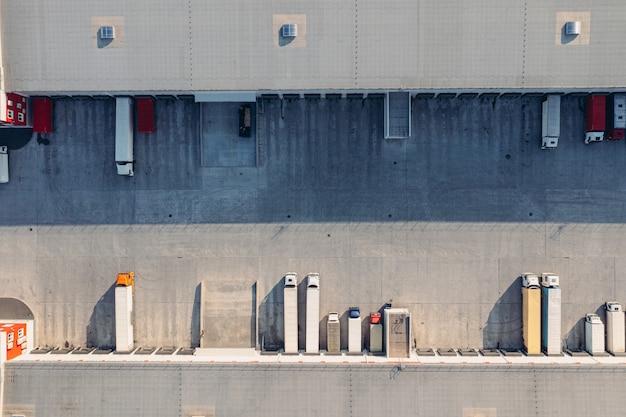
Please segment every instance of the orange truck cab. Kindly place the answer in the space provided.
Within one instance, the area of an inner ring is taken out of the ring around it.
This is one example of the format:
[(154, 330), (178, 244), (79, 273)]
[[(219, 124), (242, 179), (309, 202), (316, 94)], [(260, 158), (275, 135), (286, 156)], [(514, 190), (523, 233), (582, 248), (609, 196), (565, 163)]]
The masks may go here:
[(116, 286), (131, 286), (133, 289), (133, 294), (134, 292), (134, 272), (125, 272), (123, 273), (119, 273), (117, 276)]

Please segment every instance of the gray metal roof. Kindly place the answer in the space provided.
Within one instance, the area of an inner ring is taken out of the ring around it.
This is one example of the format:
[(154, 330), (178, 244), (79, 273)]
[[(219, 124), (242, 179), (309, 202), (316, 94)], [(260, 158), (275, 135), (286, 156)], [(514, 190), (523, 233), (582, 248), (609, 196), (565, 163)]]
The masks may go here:
[[(270, 3), (239, 0), (220, 0), (216, 2), (198, 2), (182, 0), (95, 1), (91, 0), (32, 0), (2, 4), (2, 55), (6, 90), (26, 92), (99, 92), (251, 90), (412, 89), (579, 89), (624, 87), (626, 51), (621, 47), (626, 35), (626, 4), (619, 0), (591, 4), (583, 0), (569, 1), (566, 7), (558, 1), (464, 0), (429, 1), (389, 0), (384, 2), (369, 0), (331, 2), (278, 0)], [(294, 40), (279, 37), (280, 28), (287, 23), (298, 24), (298, 35)], [(116, 38), (110, 42), (99, 39), (96, 33), (102, 25), (115, 26)], [(567, 21), (581, 21), (581, 34), (574, 37), (564, 35), (563, 27)]]

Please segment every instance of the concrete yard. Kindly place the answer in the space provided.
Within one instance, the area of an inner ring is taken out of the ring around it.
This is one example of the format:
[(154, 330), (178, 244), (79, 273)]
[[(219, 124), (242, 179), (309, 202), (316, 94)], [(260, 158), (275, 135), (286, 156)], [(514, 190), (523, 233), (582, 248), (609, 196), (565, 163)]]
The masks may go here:
[[(11, 181), (0, 188), (0, 245), (2, 296), (20, 299), (31, 308), (35, 321), (36, 345), (114, 346), (113, 288), (116, 274), (129, 269), (136, 273), (135, 312), (136, 345), (279, 348), (282, 344), (282, 278), (287, 271), (321, 273), (321, 344), (325, 346), (326, 313), (339, 310), (344, 330), (348, 306), (359, 306), (364, 317), (387, 302), (411, 309), (415, 347), (521, 347), (521, 300), (518, 277), (524, 271), (559, 273), (563, 295), (562, 337), (567, 348), (582, 348), (584, 314), (600, 310), (605, 301), (626, 302), (626, 192), (626, 144), (622, 142), (583, 145), (584, 96), (567, 95), (562, 98), (561, 142), (555, 151), (540, 150), (541, 96), (442, 96), (418, 96), (413, 102), (412, 137), (405, 140), (383, 140), (383, 96), (261, 98), (256, 107), (256, 134), (241, 144), (227, 136), (210, 144), (210, 115), (223, 119), (225, 113), (205, 111), (191, 99), (158, 98), (156, 134), (135, 134), (136, 175), (131, 178), (116, 176), (114, 160), (114, 99), (55, 99), (53, 132), (48, 146), (33, 141), (10, 154)], [(304, 347), (304, 304), (300, 305), (300, 347)], [(131, 378), (145, 378), (143, 369)], [(218, 130), (230, 124), (219, 120)], [(387, 369), (378, 376), (388, 380)], [(256, 135), (256, 150), (249, 146)]]
[(7, 364), (5, 370), (5, 412), (30, 416), (132, 416), (136, 415), (230, 417), (250, 415), (259, 416), (390, 416), (473, 417), (556, 416), (617, 415), (626, 407), (626, 400), (622, 394), (626, 386), (626, 367), (573, 365), (567, 366), (542, 365), (528, 366), (494, 365), (382, 365), (236, 364), (56, 363), (44, 364), (16, 362)]

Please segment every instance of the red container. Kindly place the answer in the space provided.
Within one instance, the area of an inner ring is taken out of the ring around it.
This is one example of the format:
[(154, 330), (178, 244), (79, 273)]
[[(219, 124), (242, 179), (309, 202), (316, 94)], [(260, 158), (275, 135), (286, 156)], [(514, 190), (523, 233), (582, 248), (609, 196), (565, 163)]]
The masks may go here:
[(603, 132), (606, 128), (606, 95), (592, 95), (594, 94), (588, 96), (587, 102), (586, 117), (587, 124), (586, 131), (591, 132)]
[(52, 133), (52, 99), (45, 97), (39, 98), (34, 98), (32, 104), (33, 102), (33, 131), (36, 133)]
[(372, 312), (370, 315), (370, 323), (373, 324), (379, 324), (381, 319), (381, 314), (378, 312)]
[(154, 99), (149, 97), (147, 98), (136, 98), (137, 116), (137, 131), (140, 133), (155, 133), (155, 124)]

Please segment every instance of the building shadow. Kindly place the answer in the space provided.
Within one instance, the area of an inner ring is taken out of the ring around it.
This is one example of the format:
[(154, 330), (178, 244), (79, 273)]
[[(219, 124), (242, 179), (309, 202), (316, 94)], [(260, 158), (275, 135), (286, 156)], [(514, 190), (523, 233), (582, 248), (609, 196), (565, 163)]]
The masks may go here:
[(23, 147), (30, 141), (33, 136), (33, 129), (26, 127), (2, 127), (0, 130), (0, 146), (7, 146), (9, 150), (15, 150), (19, 149)]
[(281, 48), (282, 47), (286, 46), (292, 43), (296, 38), (297, 37), (283, 37), (282, 34), (282, 25), (278, 30), (278, 44)]
[(488, 349), (500, 348), (507, 349), (523, 349), (522, 320), (521, 278), (521, 277), (516, 277), (509, 287), (503, 292), (490, 311), (487, 321), (483, 329), (483, 348)]
[(115, 284), (112, 284), (97, 302), (93, 310), (86, 328), (86, 346), (104, 349), (115, 349)]
[(563, 45), (568, 44), (575, 40), (579, 35), (567, 35), (566, 32), (566, 25), (564, 24), (561, 28), (561, 44)]

